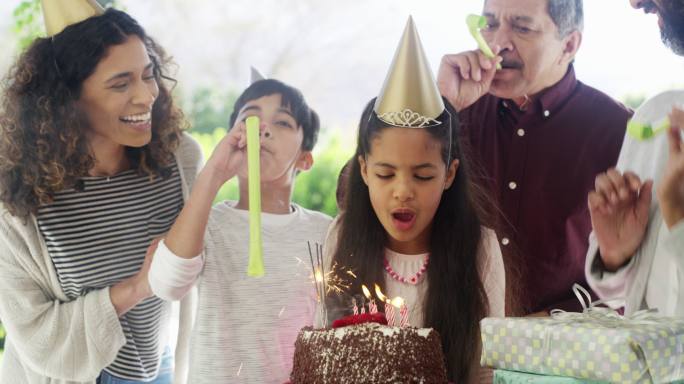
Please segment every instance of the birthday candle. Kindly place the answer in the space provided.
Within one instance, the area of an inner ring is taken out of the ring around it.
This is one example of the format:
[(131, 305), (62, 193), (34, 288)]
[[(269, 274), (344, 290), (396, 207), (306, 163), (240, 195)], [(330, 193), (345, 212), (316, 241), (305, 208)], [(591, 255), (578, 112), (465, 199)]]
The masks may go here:
[(358, 308), (356, 303), (356, 299), (354, 298), (352, 299), (353, 303), (353, 315), (358, 315)]
[(394, 326), (395, 320), (395, 312), (394, 307), (389, 300), (388, 300), (385, 305), (385, 315), (387, 319), (388, 323), (388, 326)]
[(366, 298), (369, 299), (369, 313), (372, 314), (377, 313), (377, 307), (373, 298), (370, 292), (366, 286), (362, 284), (362, 290)]
[(251, 116), (246, 119), (248, 174), (249, 216), (249, 260), (247, 274), (253, 277), (259, 277), (264, 275), (263, 255), (262, 251), (261, 228), (261, 205), (260, 182), (260, 131), (259, 127), (260, 123), (259, 118), (255, 116)]
[(407, 305), (403, 303), (400, 309), (401, 321), (400, 325), (401, 327), (405, 327), (410, 326), (409, 321), (409, 313)]

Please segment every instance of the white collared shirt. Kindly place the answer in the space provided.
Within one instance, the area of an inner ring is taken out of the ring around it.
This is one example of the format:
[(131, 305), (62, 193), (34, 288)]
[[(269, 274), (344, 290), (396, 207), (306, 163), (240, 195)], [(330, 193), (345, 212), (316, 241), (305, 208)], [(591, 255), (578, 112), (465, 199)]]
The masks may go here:
[(675, 257), (683, 257), (681, 249), (678, 256), (672, 247), (667, 247), (668, 238), (673, 235), (664, 222), (660, 227), (656, 249), (646, 289), (645, 297), (646, 303), (649, 308), (657, 308), (660, 314), (667, 316), (671, 316), (680, 317), (684, 316), (684, 295), (679, 294), (684, 281), (684, 271), (680, 269)]

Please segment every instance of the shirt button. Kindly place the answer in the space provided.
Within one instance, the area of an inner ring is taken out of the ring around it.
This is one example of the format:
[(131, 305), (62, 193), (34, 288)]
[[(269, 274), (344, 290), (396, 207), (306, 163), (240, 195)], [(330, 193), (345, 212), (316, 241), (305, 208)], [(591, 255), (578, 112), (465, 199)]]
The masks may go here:
[(525, 134), (525, 130), (523, 129), (518, 129), (517, 131), (517, 135), (521, 137), (523, 137)]
[(543, 113), (545, 117), (549, 117), (550, 116), (550, 112), (549, 110), (545, 110)]
[(509, 189), (511, 190), (515, 190), (517, 187), (517, 183), (513, 182), (510, 182), (508, 185)]
[(506, 246), (507, 245), (511, 242), (510, 241), (508, 238), (504, 237), (501, 241), (502, 245)]

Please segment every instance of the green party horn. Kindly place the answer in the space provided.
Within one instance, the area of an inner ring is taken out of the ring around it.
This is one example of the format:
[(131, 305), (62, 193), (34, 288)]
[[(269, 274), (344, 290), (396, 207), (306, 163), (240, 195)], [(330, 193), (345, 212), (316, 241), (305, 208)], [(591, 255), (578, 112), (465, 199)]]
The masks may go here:
[[(466, 23), (468, 27), (470, 33), (476, 41), (479, 48), (486, 57), (493, 60), (496, 56), (487, 43), (483, 37), (480, 30), (487, 26), (487, 21), (485, 17), (480, 15), (471, 14), (466, 17)], [(503, 68), (499, 62), (496, 67), (498, 71)]]
[(634, 114), (627, 124), (627, 131), (628, 135), (637, 140), (644, 141), (651, 139), (666, 131), (670, 128), (669, 114), (675, 106), (681, 107), (684, 103), (684, 91), (680, 90), (669, 90), (661, 93), (643, 102), (636, 110)]
[(261, 230), (261, 213), (260, 172), (260, 119), (254, 115), (246, 119), (247, 130), (248, 189), (249, 201), (249, 259), (247, 275), (253, 277), (260, 277), (264, 275), (263, 251), (262, 247)]
[(652, 125), (648, 124), (641, 123), (633, 120), (629, 120), (627, 126), (627, 131), (629, 135), (638, 140), (643, 141), (648, 140), (669, 129), (670, 126), (668, 118), (655, 127), (654, 129)]

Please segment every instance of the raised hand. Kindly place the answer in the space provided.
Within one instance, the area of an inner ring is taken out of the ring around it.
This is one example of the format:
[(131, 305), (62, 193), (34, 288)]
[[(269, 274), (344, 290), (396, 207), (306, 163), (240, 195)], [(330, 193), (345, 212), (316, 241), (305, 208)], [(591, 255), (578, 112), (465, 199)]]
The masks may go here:
[[(488, 58), (479, 50), (477, 51), (469, 51), (457, 54), (451, 54), (443, 56), (438, 73), (437, 82), (440, 92), (452, 105), (458, 111), (465, 109), (471, 105), (488, 92), (495, 74), (497, 64), (501, 63), (502, 59), (499, 55), (492, 59)], [(495, 46), (495, 52), (498, 52), (499, 48)]]
[(236, 175), (246, 160), (246, 126), (244, 122), (239, 122), (217, 145), (214, 149), (211, 156), (205, 166), (205, 170), (210, 170), (216, 182), (221, 185)]
[(615, 169), (611, 169), (604, 173), (598, 175), (595, 182), (595, 190), (588, 194), (588, 203), (592, 224), (598, 243), (601, 258), (605, 267), (611, 271), (616, 270), (628, 261), (637, 250), (643, 239), (648, 224), (653, 185), (652, 181), (642, 182), (638, 176), (631, 172), (621, 173)]
[(684, 144), (682, 140), (682, 132), (684, 132), (684, 110), (674, 107), (669, 117), (671, 127), (668, 133), (669, 153), (668, 161), (666, 167), (662, 180), (658, 187), (657, 193), (661, 210), (664, 220), (670, 229), (684, 220)]

